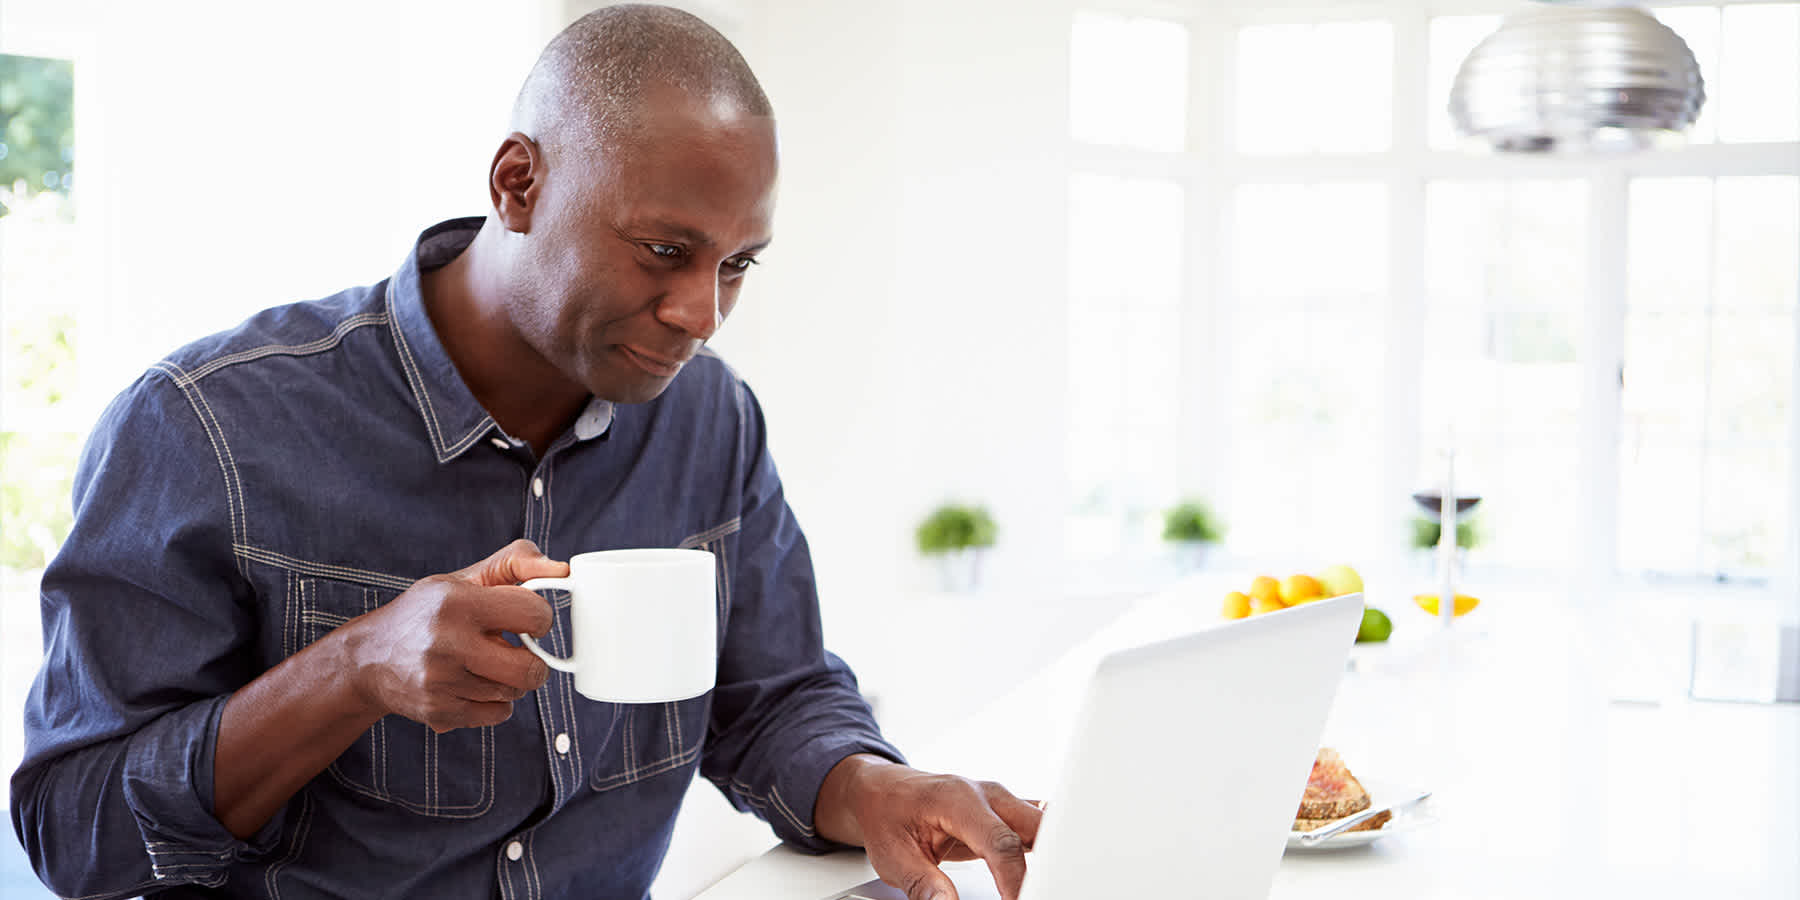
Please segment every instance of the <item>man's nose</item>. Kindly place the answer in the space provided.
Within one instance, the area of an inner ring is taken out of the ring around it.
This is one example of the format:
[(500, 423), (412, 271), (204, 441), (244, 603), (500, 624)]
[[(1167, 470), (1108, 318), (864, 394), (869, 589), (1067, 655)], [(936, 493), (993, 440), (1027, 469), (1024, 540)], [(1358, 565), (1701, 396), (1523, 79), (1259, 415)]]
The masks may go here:
[(717, 277), (707, 273), (703, 276), (686, 279), (665, 297), (658, 307), (657, 314), (660, 321), (702, 342), (709, 340), (721, 324), (720, 285)]

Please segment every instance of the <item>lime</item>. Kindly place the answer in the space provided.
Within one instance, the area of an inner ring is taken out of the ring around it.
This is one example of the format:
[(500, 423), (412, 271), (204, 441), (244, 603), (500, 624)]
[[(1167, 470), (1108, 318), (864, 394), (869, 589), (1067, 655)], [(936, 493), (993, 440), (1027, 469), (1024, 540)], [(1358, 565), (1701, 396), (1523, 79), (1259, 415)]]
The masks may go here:
[(1357, 635), (1356, 642), (1384, 642), (1390, 637), (1392, 630), (1392, 623), (1388, 616), (1379, 609), (1371, 607), (1365, 609)]

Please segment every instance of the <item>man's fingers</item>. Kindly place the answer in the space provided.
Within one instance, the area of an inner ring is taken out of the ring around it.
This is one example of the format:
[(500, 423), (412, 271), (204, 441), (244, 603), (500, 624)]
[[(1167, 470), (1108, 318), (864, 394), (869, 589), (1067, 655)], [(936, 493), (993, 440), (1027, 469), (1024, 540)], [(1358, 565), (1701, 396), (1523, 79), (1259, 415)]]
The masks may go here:
[(528, 540), (520, 539), (509, 544), (483, 560), (455, 573), (459, 577), (482, 586), (495, 587), (505, 585), (515, 585), (530, 578), (566, 576), (569, 572), (568, 564), (550, 559), (542, 554), (534, 543)]
[(876, 872), (884, 882), (903, 891), (909, 900), (955, 900), (958, 896), (950, 878), (915, 846), (908, 846), (892, 854), (883, 854), (878, 858), (871, 854), (871, 861), (876, 863)]
[(475, 623), (485, 631), (504, 631), (541, 637), (549, 631), (554, 621), (554, 614), (548, 601), (536, 592), (512, 585), (482, 588), (474, 605)]
[(467, 700), (460, 700), (445, 704), (434, 714), (428, 717), (424, 723), (434, 731), (441, 734), (458, 728), (494, 726), (503, 723), (511, 717), (514, 705), (510, 702), (479, 702)]
[(995, 812), (1018, 836), (1027, 850), (1031, 849), (1035, 844), (1043, 813), (1041, 804), (1019, 798), (997, 784), (986, 784), (986, 789), (989, 803)]
[(523, 647), (513, 647), (498, 638), (485, 640), (465, 657), (464, 666), (472, 677), (524, 692), (535, 690), (543, 685), (548, 676), (548, 668), (542, 660)]

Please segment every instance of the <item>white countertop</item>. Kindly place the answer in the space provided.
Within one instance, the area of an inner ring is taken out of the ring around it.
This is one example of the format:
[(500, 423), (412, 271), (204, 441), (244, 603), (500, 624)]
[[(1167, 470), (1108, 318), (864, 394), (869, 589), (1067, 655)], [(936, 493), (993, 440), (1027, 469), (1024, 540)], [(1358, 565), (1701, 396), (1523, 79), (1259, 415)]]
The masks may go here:
[[(1374, 790), (1376, 783), (1432, 789), (1424, 825), (1355, 849), (1285, 854), (1270, 894), (1275, 898), (1730, 897), (1790, 900), (1800, 896), (1800, 706), (1693, 702), (1671, 689), (1647, 702), (1613, 703), (1604, 619), (1572, 611), (1552, 593), (1494, 593), (1446, 639), (1421, 612), (1377, 600), (1399, 623), (1392, 646), (1359, 647), (1333, 707), (1324, 738)], [(1002, 781), (1024, 796), (1048, 796), (1074, 699), (1088, 668), (1105, 650), (1163, 637), (1213, 620), (1223, 590), (1201, 577), (1145, 600), (967, 720), (908, 750), (918, 766)], [(874, 876), (859, 853), (812, 858), (776, 847), (699, 895), (704, 900), (819, 899)]]

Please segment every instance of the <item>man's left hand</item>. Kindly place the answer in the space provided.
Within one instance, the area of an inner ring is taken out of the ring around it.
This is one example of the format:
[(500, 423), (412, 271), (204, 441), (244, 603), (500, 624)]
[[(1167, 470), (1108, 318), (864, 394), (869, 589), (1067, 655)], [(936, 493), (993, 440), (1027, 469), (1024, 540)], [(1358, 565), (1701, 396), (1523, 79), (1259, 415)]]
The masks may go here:
[(903, 890), (910, 900), (952, 900), (958, 896), (951, 881), (938, 865), (945, 860), (985, 859), (1004, 900), (1017, 900), (1026, 868), (1025, 854), (1035, 841), (1042, 813), (1038, 806), (1017, 797), (999, 784), (924, 772), (871, 755), (859, 754), (846, 758), (829, 772), (821, 788), (814, 814), (820, 834), (841, 843), (863, 846), (876, 873), (887, 883)]

